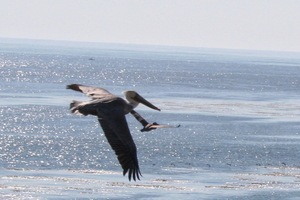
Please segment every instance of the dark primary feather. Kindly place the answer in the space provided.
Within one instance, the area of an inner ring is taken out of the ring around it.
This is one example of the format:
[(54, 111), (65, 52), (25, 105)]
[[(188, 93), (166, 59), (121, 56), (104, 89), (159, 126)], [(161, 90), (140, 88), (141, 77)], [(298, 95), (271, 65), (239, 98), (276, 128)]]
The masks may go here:
[[(113, 115), (106, 109), (98, 109), (98, 119), (104, 132), (107, 139), (110, 145), (115, 152), (120, 163), (123, 169), (123, 176), (128, 172), (128, 177), (130, 181), (132, 177), (135, 182), (137, 178), (138, 180), (141, 174), (139, 168), (137, 156), (137, 152), (135, 144), (130, 133), (124, 113), (121, 106), (117, 105), (113, 105), (113, 110), (110, 111), (114, 113)], [(111, 103), (116, 104), (116, 102)]]

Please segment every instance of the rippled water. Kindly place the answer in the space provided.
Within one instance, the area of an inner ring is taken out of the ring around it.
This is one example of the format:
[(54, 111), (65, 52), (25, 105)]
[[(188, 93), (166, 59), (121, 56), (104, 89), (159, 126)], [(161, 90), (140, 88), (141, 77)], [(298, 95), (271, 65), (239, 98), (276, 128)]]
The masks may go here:
[[(0, 141), (0, 197), (6, 199), (129, 199), (172, 199), (177, 198), (198, 199), (297, 199), (300, 195), (300, 163), (298, 156), (300, 136), (299, 131), (300, 108), (299, 93), (300, 62), (299, 55), (295, 53), (240, 51), (186, 48), (76, 43), (66, 43), (2, 40), (0, 51), (0, 114), (1, 118)], [(127, 119), (138, 150), (138, 156), (142, 175), (141, 181), (130, 182), (123, 176), (116, 157), (107, 142), (95, 117), (82, 117), (71, 114), (68, 109), (70, 103), (73, 99), (88, 100), (84, 95), (65, 89), (66, 84), (77, 83), (102, 87), (117, 95), (122, 91), (131, 89), (135, 90), (163, 111), (153, 111), (141, 105), (136, 110), (149, 121), (163, 124), (182, 125), (176, 129), (161, 129), (146, 133), (138, 131), (143, 127), (129, 114)]]

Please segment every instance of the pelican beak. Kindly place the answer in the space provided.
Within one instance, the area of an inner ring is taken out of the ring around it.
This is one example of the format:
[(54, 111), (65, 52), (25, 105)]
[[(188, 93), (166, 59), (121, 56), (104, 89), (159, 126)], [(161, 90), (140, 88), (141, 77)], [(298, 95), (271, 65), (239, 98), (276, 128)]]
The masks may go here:
[(160, 111), (161, 110), (149, 102), (137, 93), (136, 94), (133, 98), (133, 100), (134, 100), (147, 106), (150, 108), (152, 108), (152, 109)]

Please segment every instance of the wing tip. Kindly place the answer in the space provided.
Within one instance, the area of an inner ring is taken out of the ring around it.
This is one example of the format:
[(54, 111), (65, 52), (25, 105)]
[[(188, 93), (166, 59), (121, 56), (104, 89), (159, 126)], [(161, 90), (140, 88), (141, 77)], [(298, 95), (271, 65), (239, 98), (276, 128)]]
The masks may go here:
[(77, 84), (69, 84), (71, 85), (67, 85), (66, 88), (67, 89), (72, 89), (73, 86)]
[(133, 180), (136, 181), (138, 180), (136, 179), (140, 180), (140, 175), (142, 178), (142, 175), (139, 169), (140, 168), (136, 168), (132, 169), (128, 169), (123, 171), (123, 176), (125, 176), (128, 171), (128, 179), (130, 182), (132, 178)]
[(67, 85), (66, 88), (67, 89), (71, 89), (76, 91), (80, 91), (81, 93), (81, 89), (78, 87), (83, 85), (78, 84), (69, 84), (71, 85)]

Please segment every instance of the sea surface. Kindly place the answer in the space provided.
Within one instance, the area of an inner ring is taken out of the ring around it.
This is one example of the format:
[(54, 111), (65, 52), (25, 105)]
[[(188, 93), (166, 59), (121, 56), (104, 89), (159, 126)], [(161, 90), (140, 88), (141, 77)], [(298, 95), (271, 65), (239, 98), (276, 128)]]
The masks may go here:
[[(254, 200), (267, 199), (282, 199), (295, 200), (300, 198), (300, 53), (175, 47), (54, 41), (19, 40), (0, 38), (0, 199), (152, 199), (156, 200), (191, 199), (223, 200), (242, 199)], [(127, 120), (138, 151), (138, 157), (142, 176), (140, 181), (130, 181), (122, 175), (122, 170), (95, 117), (91, 116), (77, 116), (69, 112), (69, 104), (73, 99), (86, 101), (90, 99), (80, 93), (65, 89), (67, 84), (74, 83), (102, 87), (121, 97), (124, 90), (134, 90), (162, 110), (158, 112), (141, 105), (135, 109), (148, 121), (171, 125), (180, 125), (180, 128), (163, 128), (148, 132), (140, 132), (142, 126), (128, 113)]]

